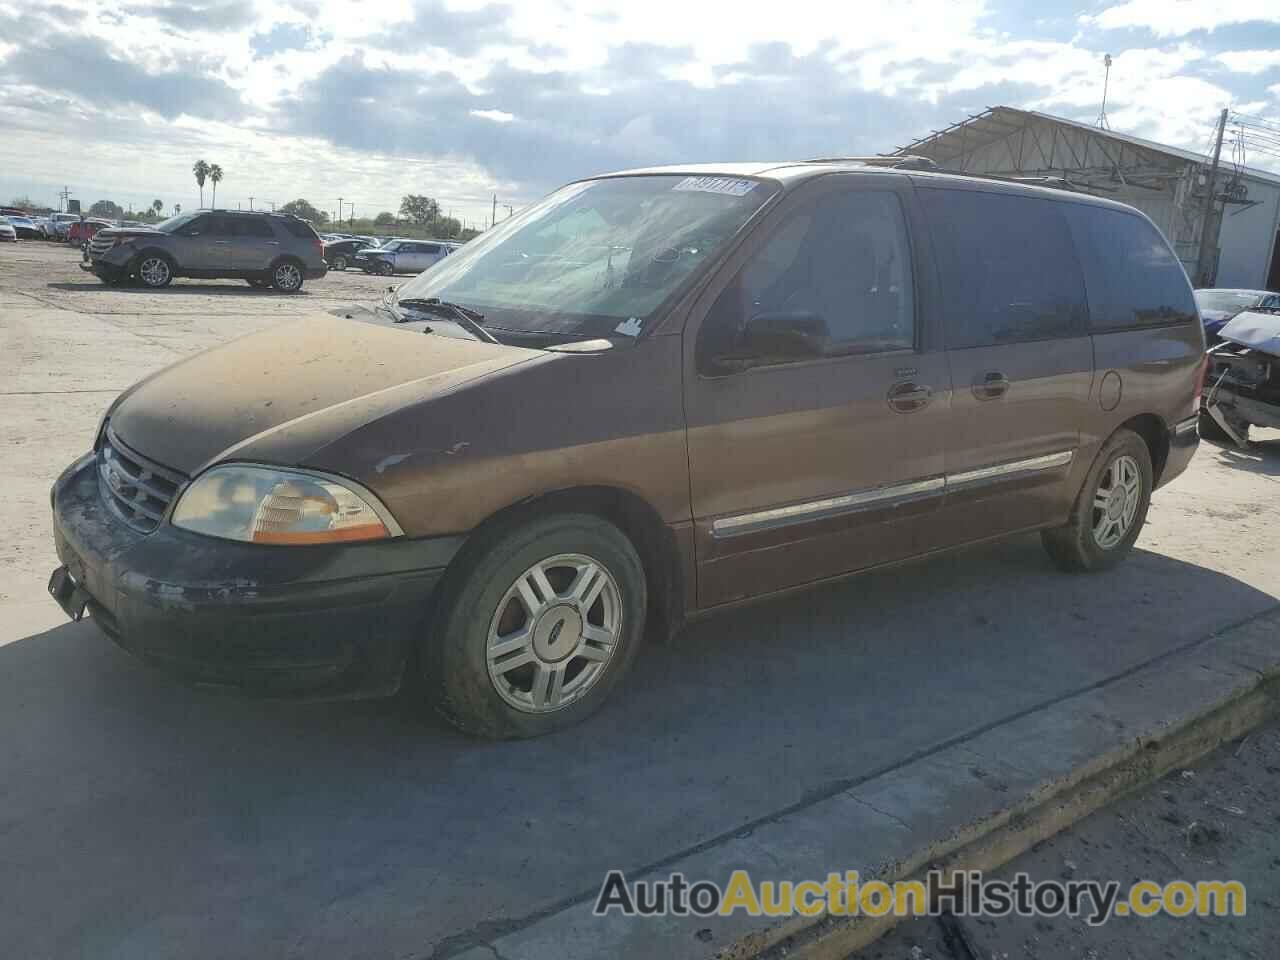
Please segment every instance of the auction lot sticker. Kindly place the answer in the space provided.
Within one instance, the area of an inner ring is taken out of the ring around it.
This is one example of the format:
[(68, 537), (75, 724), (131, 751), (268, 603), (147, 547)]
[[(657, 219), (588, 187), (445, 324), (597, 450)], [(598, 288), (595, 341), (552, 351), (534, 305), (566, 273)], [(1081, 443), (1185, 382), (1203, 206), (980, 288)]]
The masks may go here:
[(671, 188), (676, 191), (706, 192), (738, 197), (743, 196), (756, 186), (755, 181), (745, 179), (707, 176), (691, 176), (684, 179)]

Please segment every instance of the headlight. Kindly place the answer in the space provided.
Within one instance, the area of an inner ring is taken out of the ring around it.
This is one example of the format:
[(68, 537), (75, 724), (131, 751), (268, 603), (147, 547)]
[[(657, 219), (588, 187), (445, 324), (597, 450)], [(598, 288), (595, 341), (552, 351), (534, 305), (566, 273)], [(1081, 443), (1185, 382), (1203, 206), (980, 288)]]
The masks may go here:
[(393, 518), (369, 491), (354, 482), (317, 473), (247, 465), (227, 465), (212, 468), (199, 476), (183, 491), (170, 520), (175, 526), (211, 536), (261, 544), (317, 544), (384, 539), (403, 534)]

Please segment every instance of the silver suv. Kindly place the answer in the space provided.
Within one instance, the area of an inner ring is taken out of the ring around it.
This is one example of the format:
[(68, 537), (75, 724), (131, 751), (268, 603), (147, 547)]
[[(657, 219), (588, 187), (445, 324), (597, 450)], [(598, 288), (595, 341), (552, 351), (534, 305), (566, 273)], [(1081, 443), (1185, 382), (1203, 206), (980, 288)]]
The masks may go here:
[(202, 211), (177, 215), (153, 227), (102, 228), (89, 242), (81, 267), (112, 286), (136, 280), (151, 288), (165, 287), (176, 277), (245, 279), (252, 287), (272, 287), (283, 292), (297, 292), (305, 280), (323, 277), (328, 269), (323, 257), (323, 242), (308, 223), (292, 215), (230, 211)]

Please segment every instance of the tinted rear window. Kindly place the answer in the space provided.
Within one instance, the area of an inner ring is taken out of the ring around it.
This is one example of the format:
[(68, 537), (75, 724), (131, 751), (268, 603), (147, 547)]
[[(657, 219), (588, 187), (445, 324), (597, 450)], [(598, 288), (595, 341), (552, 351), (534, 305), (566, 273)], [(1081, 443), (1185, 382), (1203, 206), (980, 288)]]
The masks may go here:
[(310, 225), (303, 221), (295, 219), (283, 219), (282, 222), (286, 230), (295, 237), (306, 239), (318, 239), (318, 235)]
[(1060, 337), (1083, 331), (1087, 307), (1083, 275), (1060, 201), (967, 190), (922, 189), (919, 194), (931, 227), (947, 325), (947, 343), (952, 349)]
[(1185, 272), (1159, 231), (1144, 218), (1134, 213), (1080, 204), (1066, 204), (1068, 219), (1086, 270), (1092, 329), (1112, 330), (1164, 323), (1196, 320), (1199, 314)]

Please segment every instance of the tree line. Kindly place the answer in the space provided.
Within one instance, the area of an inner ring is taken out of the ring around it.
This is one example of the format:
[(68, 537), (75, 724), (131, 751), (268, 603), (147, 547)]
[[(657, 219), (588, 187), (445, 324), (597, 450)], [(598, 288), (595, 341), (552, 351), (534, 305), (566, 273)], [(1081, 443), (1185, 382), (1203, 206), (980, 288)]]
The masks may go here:
[(304, 198), (295, 199), (278, 207), (279, 211), (292, 214), (311, 223), (318, 228), (340, 229), (348, 233), (381, 234), (393, 233), (423, 237), (467, 240), (477, 235), (480, 231), (464, 226), (459, 219), (442, 214), (439, 203), (428, 195), (403, 195), (398, 212), (384, 210), (372, 217), (332, 219), (327, 211), (318, 208)]

